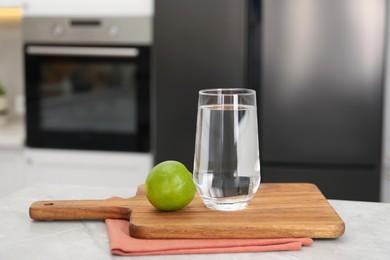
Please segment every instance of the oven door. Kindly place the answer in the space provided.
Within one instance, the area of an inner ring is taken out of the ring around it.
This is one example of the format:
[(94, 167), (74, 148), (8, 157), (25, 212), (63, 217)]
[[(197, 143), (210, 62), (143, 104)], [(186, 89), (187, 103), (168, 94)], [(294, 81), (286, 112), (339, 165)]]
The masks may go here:
[(149, 47), (119, 47), (31, 45), (26, 44), (25, 49), (25, 68), (27, 136), (26, 141), (28, 147), (93, 150), (150, 152), (150, 86), (149, 81), (150, 62)]

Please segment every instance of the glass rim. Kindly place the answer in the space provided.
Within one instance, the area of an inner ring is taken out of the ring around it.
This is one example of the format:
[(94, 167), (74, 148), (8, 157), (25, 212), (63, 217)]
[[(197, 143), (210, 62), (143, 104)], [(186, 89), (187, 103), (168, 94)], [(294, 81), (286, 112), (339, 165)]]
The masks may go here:
[(199, 95), (221, 96), (225, 96), (244, 95), (253, 95), (257, 92), (255, 90), (246, 88), (217, 88), (213, 89), (209, 88), (211, 89), (203, 89), (199, 91)]

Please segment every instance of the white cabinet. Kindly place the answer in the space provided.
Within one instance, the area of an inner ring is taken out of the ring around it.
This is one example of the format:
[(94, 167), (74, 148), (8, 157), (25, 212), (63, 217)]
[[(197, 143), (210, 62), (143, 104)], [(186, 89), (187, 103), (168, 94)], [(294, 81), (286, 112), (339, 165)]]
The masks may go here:
[(152, 166), (152, 155), (147, 153), (100, 152), (86, 151), (74, 151), (42, 149), (25, 149), (24, 156), (24, 161), (28, 183), (48, 183), (67, 184), (97, 186), (113, 187), (134, 188), (143, 183)]
[(23, 174), (23, 160), (22, 155), (23, 153), (21, 149), (6, 149), (0, 150), (0, 197), (7, 195), (15, 191), (24, 187), (28, 184), (27, 180)]
[(38, 183), (66, 184), (108, 187), (129, 188), (135, 188), (139, 185), (144, 183), (147, 175), (152, 167), (153, 160), (151, 154), (131, 153), (97, 152), (88, 151), (84, 152), (76, 151), (49, 150), (39, 149), (30, 149), (22, 148), (16, 149), (4, 148), (0, 150), (0, 197), (5, 196), (31, 184)]

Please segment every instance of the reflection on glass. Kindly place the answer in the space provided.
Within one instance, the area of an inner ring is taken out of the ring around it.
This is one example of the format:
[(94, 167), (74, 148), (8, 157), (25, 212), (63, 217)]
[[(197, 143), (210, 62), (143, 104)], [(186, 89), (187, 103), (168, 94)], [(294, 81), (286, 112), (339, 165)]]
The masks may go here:
[(79, 130), (97, 132), (105, 132), (132, 133), (136, 132), (137, 113), (136, 108), (136, 65), (127, 63), (113, 63), (115, 64), (102, 63), (70, 62), (50, 62), (42, 63), (40, 70), (41, 72), (41, 85), (40, 85), (42, 100), (41, 115), (43, 128), (51, 130), (72, 131)]

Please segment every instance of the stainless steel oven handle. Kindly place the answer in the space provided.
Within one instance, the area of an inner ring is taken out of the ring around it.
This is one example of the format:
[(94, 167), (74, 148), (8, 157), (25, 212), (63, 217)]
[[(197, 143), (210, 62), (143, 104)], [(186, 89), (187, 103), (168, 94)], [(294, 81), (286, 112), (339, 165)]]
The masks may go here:
[(111, 57), (131, 57), (133, 58), (138, 56), (139, 52), (137, 48), (132, 48), (98, 47), (82, 47), (70, 46), (66, 47), (62, 46), (28, 46), (26, 52), (30, 55), (37, 55), (60, 56), (88, 56)]

